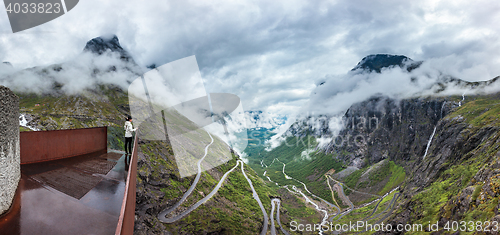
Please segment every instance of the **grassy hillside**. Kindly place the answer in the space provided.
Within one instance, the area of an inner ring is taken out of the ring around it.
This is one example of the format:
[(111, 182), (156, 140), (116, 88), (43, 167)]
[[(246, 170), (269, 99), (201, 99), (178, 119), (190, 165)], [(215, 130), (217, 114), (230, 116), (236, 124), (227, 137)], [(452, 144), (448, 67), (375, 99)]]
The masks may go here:
[[(338, 202), (342, 200), (334, 200), (331, 195), (332, 193), (327, 183), (325, 174), (332, 175), (336, 172), (340, 172), (347, 167), (345, 163), (337, 158), (334, 154), (328, 154), (314, 149), (317, 144), (315, 138), (311, 136), (302, 138), (290, 137), (279, 146), (268, 152), (262, 152), (260, 156), (262, 159), (254, 158), (249, 159), (252, 167), (261, 177), (267, 181), (267, 177), (263, 176), (264, 172), (275, 182), (281, 185), (294, 185), (298, 187), (303, 187), (300, 183), (291, 179), (287, 179), (283, 173), (283, 163), (286, 164), (285, 169), (285, 173), (291, 177), (305, 183), (310, 191), (316, 195), (332, 203)], [(382, 195), (388, 192), (402, 183), (406, 177), (404, 169), (396, 164), (392, 161), (385, 161), (378, 168), (361, 177), (371, 166), (350, 173), (346, 178), (337, 178), (338, 182), (342, 182), (352, 189), (372, 194)], [(361, 204), (369, 200), (373, 200), (373, 197), (355, 193), (350, 194), (351, 190), (346, 190), (346, 193), (354, 204)], [(262, 167), (260, 160), (262, 160), (264, 167)], [(345, 203), (343, 207), (349, 207)], [(338, 196), (338, 192), (333, 193)]]
[[(15, 92), (20, 98), (20, 113), (29, 116), (28, 125), (43, 130), (73, 129), (104, 126), (108, 126), (108, 147), (114, 149), (123, 150), (123, 124), (126, 116), (130, 115), (129, 110), (127, 93), (118, 87), (111, 85), (102, 85), (93, 90), (88, 90), (80, 94), (75, 95), (53, 94), (42, 94)], [(29, 131), (29, 129), (22, 127), (20, 131)]]
[[(263, 215), (257, 203), (252, 196), (252, 192), (239, 167), (230, 174), (218, 192), (214, 197), (182, 219), (174, 223), (169, 224), (160, 222), (157, 218), (158, 213), (176, 203), (192, 183), (194, 176), (181, 178), (170, 145), (164, 142), (156, 141), (142, 141), (140, 146), (143, 154), (140, 155), (138, 170), (138, 204), (136, 213), (139, 219), (136, 223), (136, 234), (159, 234), (164, 231), (169, 231), (175, 234), (205, 234), (209, 233), (230, 234), (257, 234), (261, 231), (263, 222)], [(283, 224), (293, 220), (307, 222), (313, 221), (318, 222), (321, 217), (315, 210), (309, 208), (286, 190), (268, 185), (246, 164), (244, 170), (251, 180), (268, 214), (271, 210), (271, 197), (280, 197), (283, 204), (281, 218)], [(238, 157), (234, 155), (232, 159), (226, 163), (202, 173), (202, 177), (193, 192), (180, 207), (187, 208), (207, 195), (215, 186), (223, 174), (235, 166)]]
[[(184, 193), (193, 181), (194, 176), (182, 178), (179, 173), (177, 162), (174, 156), (172, 146), (167, 142), (142, 140), (140, 145), (141, 149), (138, 172), (138, 191), (136, 233), (141, 234), (160, 234), (166, 231), (176, 234), (218, 233), (223, 234), (253, 234), (258, 233), (262, 230), (263, 216), (259, 206), (252, 196), (252, 192), (239, 167), (229, 175), (222, 187), (214, 197), (187, 216), (177, 222), (170, 224), (161, 223), (156, 217), (160, 211), (175, 203)], [(102, 126), (108, 126), (108, 147), (121, 150), (123, 146), (123, 127), (124, 118), (129, 115), (128, 98), (126, 93), (120, 89), (113, 86), (100, 86), (99, 88), (76, 95), (65, 95), (61, 94), (45, 95), (21, 93), (16, 93), (20, 98), (20, 113), (30, 116), (28, 125), (43, 130), (82, 128)], [(280, 197), (282, 201), (281, 218), (283, 226), (289, 226), (289, 222), (294, 221), (305, 223), (319, 223), (322, 216), (303, 201), (288, 191), (275, 185), (264, 182), (249, 166), (245, 164), (245, 171), (250, 178), (268, 214), (271, 210), (271, 197)], [(222, 175), (236, 164), (237, 156), (232, 155), (232, 159), (226, 163), (203, 173), (200, 181), (192, 194), (188, 197), (181, 210), (186, 208), (207, 195), (217, 183)], [(224, 145), (220, 140), (216, 139), (212, 149), (217, 145), (220, 147)], [(27, 128), (20, 127), (21, 131), (31, 131)]]

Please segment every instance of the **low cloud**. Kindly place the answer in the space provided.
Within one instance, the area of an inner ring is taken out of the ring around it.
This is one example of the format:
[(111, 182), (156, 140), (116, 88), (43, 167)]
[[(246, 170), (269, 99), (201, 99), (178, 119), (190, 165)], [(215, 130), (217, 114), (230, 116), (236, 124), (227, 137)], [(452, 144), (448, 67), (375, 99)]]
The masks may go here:
[(426, 60), (454, 56), (462, 61), (461, 78), (468, 80), (477, 80), (484, 75), (490, 78), (500, 74), (500, 69), (497, 65), (500, 52), (498, 13), (500, 2), (495, 0), (485, 0), (478, 2), (446, 0), (437, 2), (433, 0), (413, 1), (368, 0), (272, 1), (183, 1), (179, 0), (147, 2), (131, 0), (112, 0), (107, 1), (89, 0), (81, 2), (70, 12), (46, 24), (15, 34), (11, 35), (6, 13), (0, 10), (0, 31), (0, 61), (10, 61), (17, 69), (57, 63), (75, 57), (88, 39), (110, 33), (118, 35), (123, 45), (142, 67), (153, 63), (159, 65), (196, 54), (208, 92), (225, 92), (239, 95), (246, 110), (260, 110), (289, 115), (306, 103), (317, 79), (323, 78), (327, 75), (340, 76), (350, 69), (364, 56), (377, 53), (402, 54), (417, 60)]
[(47, 66), (39, 66), (20, 70), (4, 64), (2, 67), (0, 75), (0, 84), (8, 87), (18, 92), (45, 94), (53, 94), (62, 93), (70, 95), (81, 93), (87, 89), (94, 89), (97, 85), (104, 84), (112, 84), (126, 90), (132, 80), (141, 75), (143, 69), (133, 63), (125, 61), (121, 59), (119, 53), (113, 52), (109, 52), (99, 55), (89, 52), (83, 52), (74, 59), (59, 64), (55, 64)]
[[(381, 73), (363, 71), (351, 71), (341, 76), (326, 76), (318, 80), (317, 86), (312, 92), (309, 100), (296, 114), (295, 119), (289, 119), (286, 131), (282, 130), (279, 135), (273, 137), (269, 142), (269, 150), (280, 145), (288, 136), (300, 135), (303, 133), (294, 133), (294, 131), (306, 128), (317, 137), (318, 146), (322, 147), (331, 142), (345, 126), (346, 122), (343, 117), (346, 112), (352, 105), (366, 100), (374, 96), (382, 96), (397, 100), (419, 97), (437, 97), (488, 94), (500, 92), (500, 80), (489, 82), (493, 78), (483, 65), (467, 65), (466, 60), (458, 56), (446, 56), (448, 57), (430, 59), (422, 63), (418, 68), (408, 72), (406, 68), (395, 67), (382, 69)], [(327, 121), (327, 131), (323, 130)], [(479, 85), (471, 83), (480, 81)], [(469, 80), (462, 80), (463, 76)]]
[[(468, 81), (486, 81), (492, 79), (491, 74), (485, 71), (483, 65), (472, 66), (466, 67), (463, 60), (456, 56), (448, 56), (450, 57), (431, 59), (424, 62), (418, 68), (408, 72), (403, 68), (398, 67), (383, 69), (381, 73), (372, 72), (370, 73), (365, 72), (361, 73), (352, 71), (342, 76), (326, 76), (323, 80), (323, 84), (316, 87), (311, 94), (309, 102), (303, 107), (301, 111), (306, 113), (316, 115), (323, 114), (336, 116), (343, 114), (349, 107), (355, 103), (361, 102), (375, 95), (382, 95), (394, 99), (403, 99), (424, 96), (440, 96), (461, 95), (465, 93), (468, 95), (491, 93), (500, 91), (500, 83), (498, 82), (472, 89), (465, 82), (457, 82), (453, 79), (469, 78)], [(438, 85), (439, 83), (446, 84), (444, 90)]]

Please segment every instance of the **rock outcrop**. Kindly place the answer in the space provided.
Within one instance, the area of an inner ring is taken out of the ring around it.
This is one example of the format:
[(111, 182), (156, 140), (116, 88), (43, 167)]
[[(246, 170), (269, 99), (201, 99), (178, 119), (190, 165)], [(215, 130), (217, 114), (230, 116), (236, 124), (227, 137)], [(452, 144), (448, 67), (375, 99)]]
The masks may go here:
[(14, 197), (21, 176), (20, 167), (19, 130), (19, 98), (9, 89), (3, 86), (0, 86), (0, 186), (1, 190), (0, 195), (0, 215), (6, 212), (10, 207)]

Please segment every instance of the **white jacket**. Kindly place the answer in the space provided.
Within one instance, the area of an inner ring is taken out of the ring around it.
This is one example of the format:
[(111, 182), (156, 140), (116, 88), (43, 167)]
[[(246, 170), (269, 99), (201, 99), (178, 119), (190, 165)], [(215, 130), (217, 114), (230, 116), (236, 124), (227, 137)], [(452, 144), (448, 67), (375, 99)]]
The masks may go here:
[(134, 129), (131, 122), (130, 121), (126, 121), (124, 126), (125, 132), (125, 137), (133, 137), (132, 132), (134, 132), (138, 129), (136, 128)]

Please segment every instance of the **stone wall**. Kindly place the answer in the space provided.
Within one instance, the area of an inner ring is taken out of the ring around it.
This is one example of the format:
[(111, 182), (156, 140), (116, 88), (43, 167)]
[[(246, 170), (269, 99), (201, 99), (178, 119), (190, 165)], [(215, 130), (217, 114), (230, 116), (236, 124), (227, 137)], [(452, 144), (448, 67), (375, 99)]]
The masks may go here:
[(0, 215), (7, 211), (9, 209), (15, 194), (20, 178), (20, 162), (19, 129), (19, 98), (9, 89), (3, 86), (0, 86), (0, 190)]

